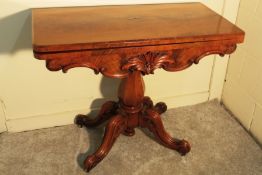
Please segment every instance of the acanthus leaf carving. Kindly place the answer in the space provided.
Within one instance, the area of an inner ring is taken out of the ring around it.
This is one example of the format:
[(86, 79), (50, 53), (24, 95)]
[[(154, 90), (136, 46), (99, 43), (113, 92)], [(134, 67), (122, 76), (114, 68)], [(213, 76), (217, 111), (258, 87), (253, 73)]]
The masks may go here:
[(121, 68), (123, 70), (127, 70), (131, 72), (136, 71), (140, 71), (143, 75), (152, 74), (153, 74), (155, 69), (159, 68), (163, 68), (170, 64), (174, 63), (174, 60), (170, 59), (170, 56), (166, 53), (168, 52), (154, 52), (148, 51), (148, 52), (141, 54), (128, 58), (127, 59), (124, 63)]

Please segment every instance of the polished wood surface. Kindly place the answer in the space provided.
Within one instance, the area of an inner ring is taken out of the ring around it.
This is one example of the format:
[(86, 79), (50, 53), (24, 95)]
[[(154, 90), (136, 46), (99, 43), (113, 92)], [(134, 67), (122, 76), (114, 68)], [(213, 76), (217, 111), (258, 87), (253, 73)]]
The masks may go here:
[(161, 102), (157, 103), (154, 107), (152, 100), (148, 97), (144, 97), (144, 82), (140, 71), (133, 71), (126, 78), (122, 79), (119, 89), (118, 93), (119, 101), (117, 102), (108, 101), (102, 106), (101, 110), (96, 118), (92, 120), (84, 115), (78, 115), (75, 119), (75, 123), (79, 126), (93, 127), (103, 123), (105, 120), (109, 120), (106, 128), (102, 143), (95, 153), (92, 154), (87, 157), (84, 162), (84, 167), (86, 171), (90, 171), (94, 167), (107, 155), (117, 138), (121, 133), (127, 136), (134, 136), (136, 127), (146, 128), (153, 133), (153, 134), (160, 143), (169, 148), (178, 151), (182, 155), (186, 155), (190, 150), (190, 144), (185, 140), (181, 140), (173, 138), (167, 133), (163, 125), (160, 115), (167, 110), (165, 103)]
[(95, 153), (88, 156), (84, 162), (84, 170), (89, 171), (99, 163), (108, 153), (119, 135), (133, 136), (137, 127), (146, 128), (154, 134), (161, 144), (184, 155), (190, 151), (190, 144), (185, 140), (172, 138), (165, 130), (160, 115), (168, 109), (164, 102), (160, 102), (154, 105), (150, 97), (144, 97), (144, 88), (143, 75), (153, 74), (155, 69), (163, 69), (167, 71), (181, 71), (198, 62), (207, 55), (214, 54), (224, 55), (233, 53), (236, 49), (237, 44), (243, 42), (244, 36), (243, 31), (200, 3), (181, 4), (143, 5), (119, 6), (85, 7), (38, 9), (33, 9), (33, 42), (34, 56), (38, 59), (46, 61), (46, 66), (50, 71), (66, 71), (75, 67), (85, 67), (93, 69), (96, 74), (100, 73), (106, 76), (114, 78), (122, 78), (118, 93), (118, 102), (108, 101), (102, 107), (96, 119), (90, 119), (84, 114), (76, 116), (75, 123), (79, 126), (94, 127), (108, 120), (102, 143)]
[(198, 42), (167, 45), (148, 46), (140, 47), (134, 47), (111, 49), (98, 49), (78, 51), (70, 51), (65, 50), (64, 52), (42, 52), (44, 53), (34, 52), (34, 56), (39, 59), (46, 60), (46, 66), (49, 70), (54, 71), (62, 70), (66, 72), (70, 69), (76, 67), (87, 67), (93, 69), (96, 74), (101, 73), (107, 77), (118, 78), (123, 78), (128, 76), (128, 74), (134, 70), (139, 70), (144, 74), (152, 74), (156, 68), (162, 68), (168, 71), (180, 71), (187, 68), (193, 64), (197, 64), (204, 57), (211, 54), (218, 54), (223, 55), (232, 53), (236, 48), (236, 40), (222, 40), (220, 41)]
[(200, 3), (183, 3), (181, 4), (141, 5), (117, 6), (86, 7), (64, 8), (53, 8), (33, 9), (32, 13), (33, 21), (33, 47), (36, 52), (62, 51), (67, 50), (79, 50), (134, 46), (140, 46), (166, 44), (185, 43), (192, 42), (226, 40), (234, 40), (240, 43), (243, 39), (243, 31), (238, 28), (219, 15)]

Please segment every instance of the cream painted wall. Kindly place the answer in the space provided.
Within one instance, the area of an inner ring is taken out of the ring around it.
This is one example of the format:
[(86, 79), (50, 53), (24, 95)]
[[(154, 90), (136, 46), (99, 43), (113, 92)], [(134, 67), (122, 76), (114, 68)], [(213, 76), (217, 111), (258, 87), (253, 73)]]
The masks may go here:
[[(229, 56), (225, 56), (224, 60), (223, 58), (222, 60), (221, 57), (217, 56), (215, 56), (212, 72), (210, 86), (210, 90), (209, 99), (213, 99), (217, 98), (220, 100), (222, 96), (222, 94), (225, 78), (226, 72), (226, 68), (228, 64)], [(225, 1), (224, 2), (224, 6), (222, 12), (223, 16), (227, 18), (230, 22), (235, 23), (237, 17), (239, 4), (239, 0), (233, 0), (235, 1), (227, 0)]]
[[(103, 0), (98, 1), (74, 0), (55, 1), (47, 0), (44, 1), (38, 0), (31, 1), (27, 0), (2, 0), (0, 3), (0, 64), (0, 82), (1, 84), (0, 95), (5, 113), (6, 123), (8, 131), (20, 131), (69, 124), (73, 122), (74, 116), (78, 113), (87, 113), (92, 109), (96, 109), (107, 99), (115, 99), (119, 80), (115, 79), (104, 78), (101, 75), (95, 76), (91, 70), (83, 68), (73, 69), (66, 74), (59, 72), (51, 72), (46, 69), (44, 62), (33, 58), (31, 44), (31, 29), (30, 8), (37, 7), (72, 6), (104, 5), (113, 4), (130, 4), (176, 2), (191, 2), (189, 1), (167, 0), (163, 1), (157, 0), (137, 0), (129, 1), (111, 0), (113, 1)], [(162, 100), (167, 102), (168, 107), (173, 107), (198, 103), (206, 101), (210, 98), (220, 98), (227, 61), (218, 62), (211, 56), (202, 60), (199, 65), (193, 66), (185, 71), (174, 73), (170, 73), (159, 70), (155, 72), (155, 76), (145, 76), (146, 94), (150, 96), (156, 101)], [(236, 7), (226, 1), (222, 1), (202, 0), (202, 2), (220, 14), (226, 14), (226, 17), (234, 21), (236, 13)], [(234, 9), (232, 13), (227, 12)]]
[(6, 131), (7, 129), (5, 124), (5, 120), (4, 107), (2, 102), (0, 99), (0, 133)]
[(245, 43), (239, 46), (236, 52), (232, 55), (229, 63), (226, 81), (224, 88), (223, 97), (223, 102), (233, 113), (243, 125), (246, 129), (250, 131), (258, 140), (262, 145), (262, 68), (262, 55), (261, 48), (262, 38), (261, 34), (262, 28), (262, 0), (241, 0), (237, 22), (238, 26), (239, 26), (246, 32)]

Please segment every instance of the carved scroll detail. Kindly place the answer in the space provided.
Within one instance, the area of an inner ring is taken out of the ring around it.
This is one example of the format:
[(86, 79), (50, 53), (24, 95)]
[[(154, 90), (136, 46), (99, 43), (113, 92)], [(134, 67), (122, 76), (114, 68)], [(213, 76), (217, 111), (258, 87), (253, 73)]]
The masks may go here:
[(174, 138), (169, 135), (165, 129), (162, 121), (160, 116), (158, 112), (152, 109), (147, 109), (146, 113), (143, 116), (143, 125), (149, 129), (158, 139), (163, 145), (171, 149), (173, 149), (177, 151), (182, 155), (186, 155), (190, 150), (191, 148), (189, 143), (185, 140), (179, 140)]
[(123, 70), (127, 70), (131, 72), (138, 70), (139, 72), (140, 70), (143, 75), (149, 74), (153, 74), (155, 69), (159, 68), (163, 68), (170, 64), (174, 63), (174, 61), (173, 59), (172, 61), (166, 52), (152, 52), (151, 51), (132, 57), (128, 58), (124, 63), (121, 68)]
[(85, 67), (93, 69), (95, 74), (98, 74), (100, 72), (104, 72), (105, 70), (105, 68), (96, 66), (96, 65), (90, 62), (88, 63), (71, 63), (69, 62), (65, 59), (54, 59), (52, 60), (47, 60), (46, 65), (47, 68), (52, 71), (56, 71), (61, 70), (65, 73), (70, 69), (76, 67)]
[(181, 49), (173, 50), (173, 59), (175, 60), (173, 64), (168, 64), (167, 66), (163, 67), (166, 71), (180, 71), (185, 69), (189, 67), (194, 63), (194, 64), (198, 64), (200, 60), (206, 56), (214, 54), (219, 54), (220, 56), (224, 56), (225, 54), (229, 54), (233, 53), (236, 49), (236, 45), (234, 44), (230, 45), (225, 45), (209, 47), (208, 46), (204, 47), (194, 47), (185, 49)]
[(122, 78), (127, 77), (130, 72), (136, 71), (140, 71), (144, 75), (149, 74), (153, 74), (155, 69), (162, 68), (167, 71), (180, 71), (189, 67), (194, 63), (196, 64), (204, 57), (208, 55), (214, 54), (218, 54), (222, 56), (233, 53), (236, 49), (236, 44), (232, 43), (222, 44), (209, 44), (192, 44), (192, 46), (189, 44), (184, 47), (176, 46), (177, 45), (171, 46), (170, 45), (153, 48), (143, 47), (134, 49), (130, 48), (113, 49), (97, 51), (79, 52), (54, 53), (48, 54), (34, 53), (35, 57), (46, 61), (46, 66), (49, 70), (54, 71), (62, 70), (64, 72), (72, 68), (77, 67), (85, 67), (93, 69), (96, 74), (101, 73), (106, 76), (114, 78)]
[(237, 46), (235, 43), (234, 45), (230, 45), (226, 48), (228, 49), (225, 49), (224, 53), (220, 53), (219, 55), (223, 57), (225, 54), (231, 54), (236, 50)]
[(84, 162), (85, 170), (88, 172), (93, 168), (101, 161), (104, 159), (104, 158), (109, 152), (114, 143), (119, 135), (123, 132), (127, 125), (127, 117), (124, 117), (120, 115), (117, 115), (112, 118), (111, 119), (107, 125), (106, 128), (102, 143), (96, 152), (86, 158)]

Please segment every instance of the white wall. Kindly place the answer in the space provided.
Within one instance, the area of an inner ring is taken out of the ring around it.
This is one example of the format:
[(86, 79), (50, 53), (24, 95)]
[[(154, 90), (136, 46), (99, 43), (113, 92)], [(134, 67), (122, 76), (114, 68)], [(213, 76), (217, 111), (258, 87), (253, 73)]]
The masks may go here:
[[(3, 102), (3, 108), (6, 120), (7, 127), (9, 131), (19, 131), (68, 124), (72, 123), (75, 115), (81, 112), (86, 113), (93, 109), (97, 109), (105, 99), (111, 98), (115, 98), (119, 81), (120, 80), (104, 78), (101, 75), (95, 76), (92, 70), (84, 68), (73, 69), (66, 74), (59, 72), (51, 72), (46, 69), (44, 61), (40, 61), (33, 58), (31, 44), (31, 27), (30, 8), (37, 7), (72, 6), (116, 4), (160, 3), (169, 2), (182, 2), (175, 0), (142, 0), (123, 1), (118, 0), (104, 1), (69, 0), (65, 1), (37, 0), (32, 1), (26, 0), (2, 0), (0, 3), (0, 72), (0, 98)], [(211, 56), (202, 60), (199, 65), (195, 65), (184, 71), (173, 73), (157, 70), (154, 76), (145, 76), (146, 90), (146, 95), (150, 95), (155, 101), (162, 100), (168, 103), (168, 107), (173, 107), (198, 103), (206, 101), (211, 98), (220, 98), (227, 62), (227, 58), (215, 58)], [(236, 13), (237, 7), (229, 1), (220, 1), (204, 0), (201, 1), (220, 14), (226, 14), (227, 18), (234, 20)], [(190, 2), (185, 0), (183, 2)]]
[(223, 95), (223, 100), (224, 104), (228, 107), (243, 125), (249, 131), (262, 143), (262, 68), (262, 51), (261, 53), (262, 45), (262, 37), (261, 33), (262, 29), (262, 0), (255, 0), (251, 1), (247, 0), (241, 0), (237, 21), (237, 25), (238, 25), (246, 32), (245, 43), (239, 46), (235, 54), (232, 55), (229, 64), (227, 76), (227, 80), (225, 84)]

